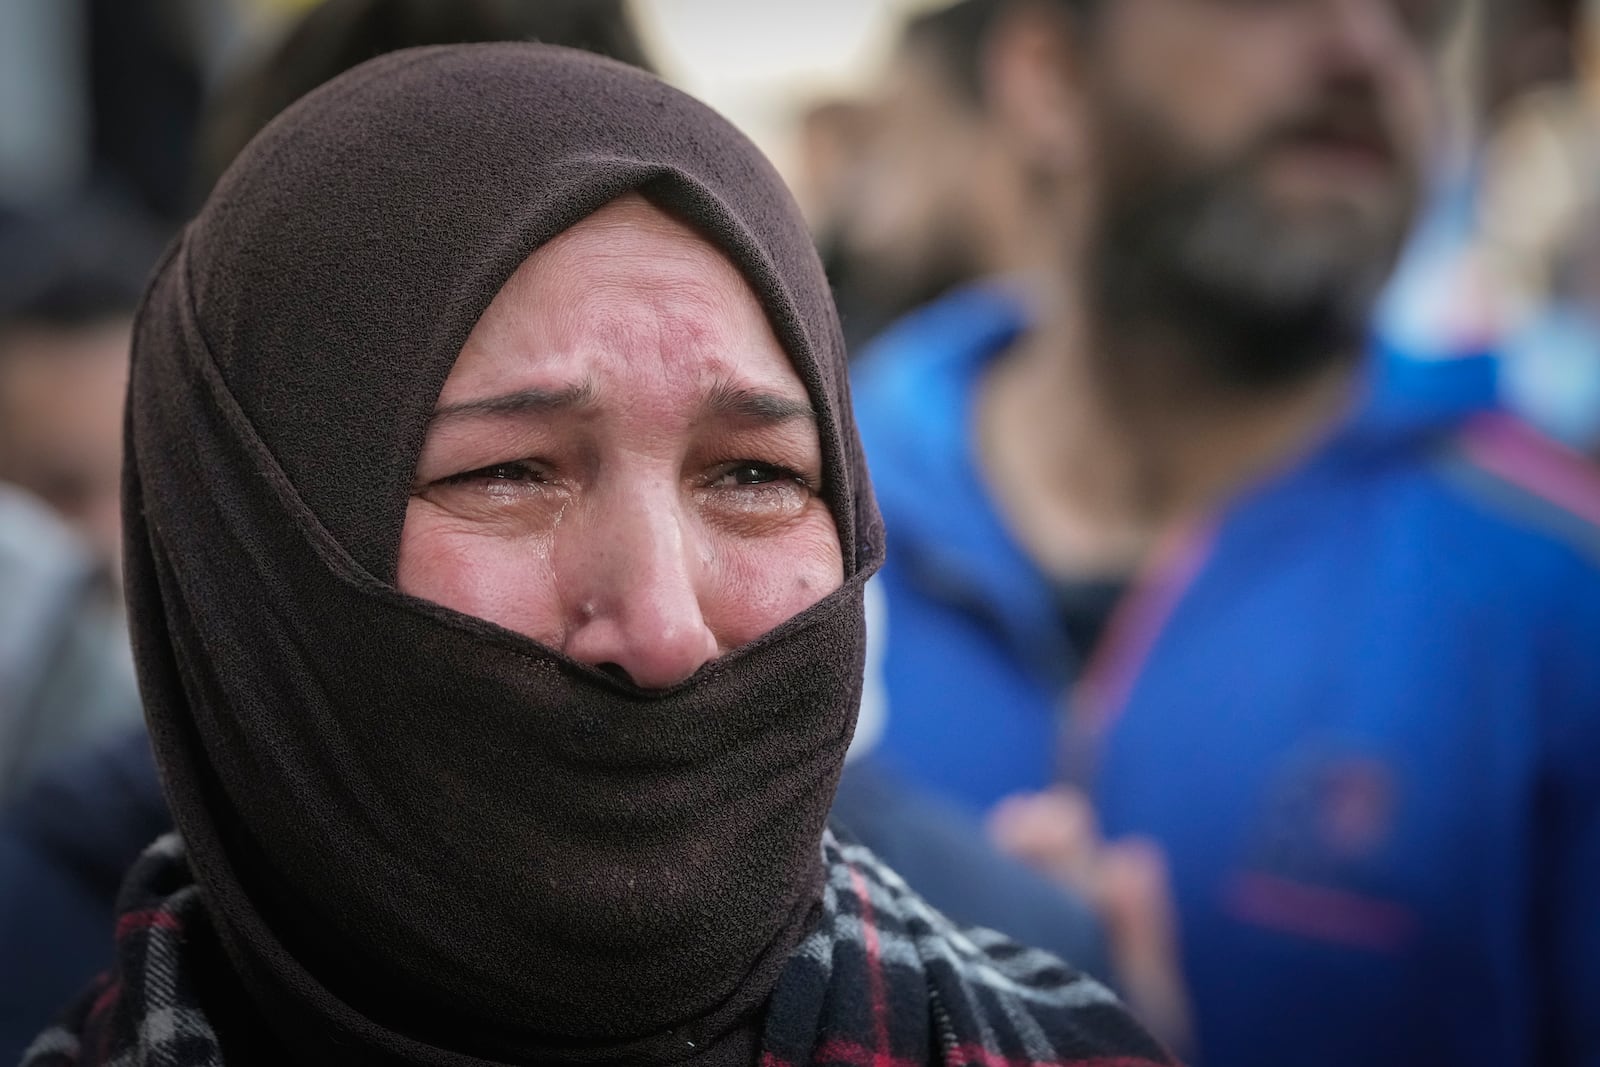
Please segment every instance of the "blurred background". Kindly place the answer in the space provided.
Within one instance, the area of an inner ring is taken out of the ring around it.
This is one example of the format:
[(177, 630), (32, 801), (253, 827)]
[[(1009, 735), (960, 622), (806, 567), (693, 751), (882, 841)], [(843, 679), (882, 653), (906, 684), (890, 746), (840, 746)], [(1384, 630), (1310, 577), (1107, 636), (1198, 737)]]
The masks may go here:
[[(796, 192), (834, 284), (851, 353), (888, 368), (865, 382), (863, 424), (886, 513), (898, 508), (896, 409), (943, 402), (894, 369), (912, 335), (884, 331), (934, 301), (948, 316), (915, 319), (912, 334), (1016, 339), (1023, 327), (973, 302), (1037, 268), (1040, 235), (1070, 216), (1018, 148), (1010, 106), (1040, 93), (1027, 71), (1052, 62), (1028, 24), (1048, 0), (171, 0), (0, 0), (0, 806), (0, 916), (59, 912), (61, 925), (0, 924), (0, 1061), (106, 950), (97, 925), (129, 860), (167, 822), (146, 749), (118, 599), (121, 409), (132, 315), (154, 261), (249, 138), (286, 105), (339, 71), (390, 48), (451, 41), (536, 38), (579, 46), (650, 68), (729, 116), (766, 150)], [(1588, 524), (1600, 524), (1587, 465), (1600, 457), (1600, 0), (1441, 0), (1440, 38), (1427, 44), (1440, 118), (1421, 153), (1422, 193), (1403, 256), (1369, 317), (1371, 378), (1414, 409), (1508, 411), (1556, 457), (1539, 491)], [(1271, 1013), (1208, 1000), (1206, 953), (1192, 900), (1174, 912), (1163, 884), (1172, 855), (1106, 851), (1089, 879), (1082, 853), (1100, 818), (1079, 791), (1024, 810), (995, 801), (1062, 782), (1093, 792), (1070, 773), (1075, 719), (1062, 709), (1113, 674), (1099, 638), (1117, 609), (1141, 626), (1131, 573), (1170, 558), (1142, 543), (1137, 558), (1063, 565), (1024, 536), (991, 554), (1031, 554), (1056, 646), (1014, 633), (1016, 672), (1033, 673), (1041, 723), (1030, 741), (994, 736), (1045, 768), (973, 787), (982, 774), (931, 769), (935, 742), (906, 733), (923, 694), (908, 657), (885, 637), (986, 650), (1026, 622), (987, 617), (949, 575), (981, 572), (951, 555), (972, 550), (959, 521), (930, 520), (930, 594), (981, 620), (956, 623), (900, 596), (895, 536), (919, 520), (891, 516), (891, 567), (872, 600), (878, 647), (840, 815), (944, 908), (1055, 948), (1115, 982), (1173, 1044), (1236, 1065), (1239, 1034)], [(1355, 838), (1386, 816), (1389, 780), (1358, 760), (1301, 776)], [(1298, 916), (1328, 904), (1256, 879), (1231, 920), (1316, 939)], [(930, 464), (981, 415), (955, 406), (915, 444)], [(1550, 1057), (1497, 1062), (1577, 1063), (1579, 1038), (1527, 1023)], [(1339, 5), (1333, 0), (1159, 0), (1261, 12)], [(1260, 661), (1253, 647), (1215, 674), (1243, 693)], [(1316, 611), (1297, 587), (1279, 616), (1315, 626)], [(943, 686), (969, 705), (1004, 705), (1004, 691)], [(994, 459), (1005, 444), (986, 437), (950, 455)], [(1397, 612), (1435, 593), (1390, 591)], [(982, 747), (957, 745), (961, 759), (983, 763)], [(52, 986), (35, 965), (62, 960)], [(1402, 14), (1433, 0), (1392, 0)], [(1287, 974), (1299, 964), (1263, 950)]]
[[(1409, 354), (1440, 354), (1499, 338), (1510, 359), (1500, 388), (1543, 426), (1581, 448), (1600, 439), (1600, 365), (1582, 308), (1594, 286), (1594, 118), (1600, 91), (1594, 16), (1582, 0), (1464, 0), (1470, 15), (1457, 24), (1443, 62), (1453, 129), (1435, 164), (1438, 199), (1384, 312), (1386, 330)], [(895, 58), (906, 19), (945, 6), (940, 0), (780, 0), (743, 4), (719, 0), (631, 0), (624, 7), (640, 60), (734, 119), (769, 153), (799, 195), (840, 278), (849, 332), (858, 342), (972, 266), (950, 262), (966, 251), (927, 248), (941, 236), (914, 232), (951, 224), (937, 213), (971, 166), (970, 135), (980, 116), (961, 104), (960, 54), (928, 31), (948, 70), (911, 71)], [(15, 301), (16, 275), (36, 273), (29, 232), (96, 212), (119, 231), (118, 244), (139, 259), (138, 244), (158, 246), (199, 202), (232, 151), (271, 113), (311, 87), (274, 55), (316, 0), (4, 0), (0, 5), (0, 228), (3, 295)], [(390, 14), (340, 13), (326, 29), (353, 34), (349, 56), (301, 55), (300, 63), (318, 74), (386, 47), (439, 37), (551, 32), (550, 15), (519, 13), (517, 0), (421, 14), (426, 4), (400, 5)], [(931, 254), (946, 259), (909, 283), (848, 273), (870, 262), (868, 274), (913, 273), (906, 261)], [(974, 64), (976, 24), (963, 29)]]
[[(48, 0), (8, 0), (0, 9), (0, 103), (0, 182), (7, 204), (33, 206), (72, 194), (92, 180), (119, 181), (129, 193), (163, 215), (178, 217), (194, 197), (190, 155), (198, 121), (221, 87), (267, 57), (316, 0), (135, 0), (126, 4)], [(817, 0), (813, 3), (732, 4), (721, 0), (641, 0), (628, 6), (633, 27), (657, 71), (732, 117), (778, 159), (792, 165), (795, 123), (811, 102), (824, 97), (849, 96), (866, 91), (892, 48), (899, 22), (911, 11), (936, 5), (938, 0)], [(458, 25), (497, 19), (507, 26), (519, 18), (515, 3), (469, 5)]]

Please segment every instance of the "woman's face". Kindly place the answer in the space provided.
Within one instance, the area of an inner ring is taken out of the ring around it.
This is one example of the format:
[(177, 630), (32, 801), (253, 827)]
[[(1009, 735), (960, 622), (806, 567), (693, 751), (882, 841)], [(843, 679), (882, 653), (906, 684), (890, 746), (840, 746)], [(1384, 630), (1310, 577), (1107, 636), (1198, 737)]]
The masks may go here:
[(692, 675), (703, 663), (760, 636), (841, 586), (844, 569), (838, 531), (822, 494), (822, 449), (809, 397), (748, 284), (715, 247), (638, 196), (612, 203), (541, 248), (514, 273), (475, 326), (443, 387), (425, 439), (401, 538), (397, 583), (401, 591), (507, 627), (590, 665), (621, 672), (642, 688), (666, 688)]

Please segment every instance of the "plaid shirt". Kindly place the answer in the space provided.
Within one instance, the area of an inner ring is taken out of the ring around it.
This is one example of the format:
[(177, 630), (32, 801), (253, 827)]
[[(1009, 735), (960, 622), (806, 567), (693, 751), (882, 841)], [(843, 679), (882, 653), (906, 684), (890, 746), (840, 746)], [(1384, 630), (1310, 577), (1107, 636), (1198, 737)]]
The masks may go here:
[[(861, 846), (839, 843), (830, 835), (822, 842), (828, 870), (820, 921), (793, 956), (769, 1002), (760, 1067), (918, 1067), (927, 1063), (959, 1067), (1142, 1067), (1173, 1062), (1155, 1041), (1145, 1034), (1105, 988), (1042, 951), (1025, 948), (990, 930), (957, 928), (913, 893), (897, 875)], [(208, 921), (176, 834), (154, 844), (130, 874), (117, 924), (118, 963), (33, 1044), (20, 1067), (220, 1067), (225, 1061), (215, 1032), (202, 1009), (185, 958), (190, 932)]]

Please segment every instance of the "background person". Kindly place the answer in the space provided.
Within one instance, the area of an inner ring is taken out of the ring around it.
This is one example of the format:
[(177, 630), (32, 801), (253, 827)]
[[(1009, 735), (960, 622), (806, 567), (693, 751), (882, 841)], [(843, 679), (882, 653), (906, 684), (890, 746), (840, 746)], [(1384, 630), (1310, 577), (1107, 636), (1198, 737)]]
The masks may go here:
[[(1054, 279), (1020, 300), (991, 289), (955, 294), (890, 331), (857, 372), (857, 409), (890, 537), (886, 568), (888, 721), (875, 756), (897, 772), (993, 816), (1000, 841), (1093, 895), (1108, 882), (1101, 838), (1156, 840), (1169, 869), (1201, 1060), (1210, 1063), (1586, 1063), (1595, 1057), (1596, 921), (1600, 811), (1600, 663), (1587, 650), (1600, 619), (1596, 483), (1580, 463), (1501, 415), (1390, 395), (1381, 364), (1365, 357), (1369, 316), (1419, 202), (1437, 119), (1433, 60), (1454, 5), (1325, 0), (1246, 5), (1165, 0), (1106, 0), (1020, 8), (1008, 53), (1008, 118), (1030, 136), (1032, 173), (1058, 190), (1061, 209), (1034, 221), (1057, 245)], [(1047, 789), (1064, 779), (1090, 792), (1093, 806)], [(1443, 1034), (1418, 1030), (1418, 1019), (1445, 1020)]]
[(136, 728), (141, 713), (121, 613), (111, 603), (106, 570), (85, 541), (37, 499), (0, 483), (0, 810), (28, 789), (52, 764), (79, 748)]
[(71, 214), (31, 218), (0, 237), (0, 806), (14, 798), (43, 769), (75, 748), (135, 727), (140, 717), (120, 602), (120, 480), (122, 420), (132, 314), (156, 247), (142, 222), (86, 203)]
[(1600, 459), (1600, 194), (1591, 178), (1600, 164), (1600, 4), (1563, 3), (1565, 32), (1547, 31), (1551, 52), (1571, 65), (1565, 76), (1529, 86), (1498, 109), (1486, 147), (1470, 255), (1501, 310), (1504, 343), (1503, 388), (1509, 403), (1563, 442)]
[(540, 0), (536, 3), (508, 3), (498, 0), (320, 0), (289, 26), (282, 39), (268, 53), (231, 72), (204, 106), (193, 166), (201, 193), (210, 189), (243, 147), (279, 112), (332, 77), (380, 54), (423, 45), (496, 41), (529, 40), (562, 45), (604, 55), (650, 71), (654, 69), (625, 0)]
[(104, 203), (85, 201), (63, 210), (27, 219), (0, 239), (0, 479), (26, 490), (51, 506), (93, 549), (99, 563), (114, 574), (120, 563), (119, 485), (122, 449), (122, 409), (133, 315), (147, 274), (160, 251), (159, 229)]
[(1030, 194), (1009, 129), (994, 116), (996, 86), (990, 68), (995, 31), (1002, 25), (1007, 0), (963, 0), (914, 15), (906, 21), (885, 69), (861, 102), (831, 102), (811, 112), (802, 127), (802, 144), (810, 145), (817, 172), (809, 177), (819, 246), (840, 304), (847, 340), (855, 353), (892, 321), (958, 286), (1022, 269), (1029, 228)]
[(77, 747), (41, 768), (0, 812), (0, 944), (8, 962), (0, 971), (0, 1062), (17, 1063), (31, 1042), (84, 986), (112, 963), (115, 902), (127, 872), (147, 846), (172, 827), (143, 729), (126, 729), (105, 741)]

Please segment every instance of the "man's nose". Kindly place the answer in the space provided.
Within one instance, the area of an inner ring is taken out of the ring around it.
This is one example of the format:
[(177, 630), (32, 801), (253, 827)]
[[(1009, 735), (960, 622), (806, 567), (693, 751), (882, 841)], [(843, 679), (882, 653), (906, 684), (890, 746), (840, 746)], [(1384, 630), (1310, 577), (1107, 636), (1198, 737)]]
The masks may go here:
[(1393, 0), (1323, 0), (1321, 6), (1324, 17), (1324, 41), (1328, 58), (1341, 68), (1356, 69), (1369, 73), (1394, 54), (1396, 48), (1406, 44), (1407, 34)]
[(642, 689), (664, 689), (684, 680), (719, 653), (718, 643), (706, 621), (701, 598), (707, 571), (695, 524), (675, 503), (662, 497), (621, 494), (614, 506), (600, 509), (578, 528), (567, 531), (573, 542), (566, 550), (571, 569), (561, 580), (568, 619), (565, 653), (582, 663), (623, 674)]

